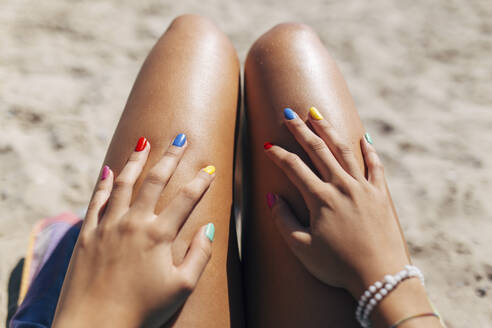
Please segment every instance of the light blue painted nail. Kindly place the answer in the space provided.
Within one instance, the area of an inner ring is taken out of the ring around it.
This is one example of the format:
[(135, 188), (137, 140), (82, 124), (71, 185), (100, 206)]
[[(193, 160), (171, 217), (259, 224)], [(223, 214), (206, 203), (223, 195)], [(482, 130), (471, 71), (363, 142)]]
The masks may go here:
[(284, 116), (287, 120), (291, 120), (295, 118), (296, 117), (296, 113), (291, 109), (289, 108), (285, 108), (284, 111)]
[(215, 227), (213, 223), (208, 223), (205, 230), (205, 234), (208, 239), (212, 242), (213, 242), (215, 233)]
[(181, 147), (185, 144), (186, 140), (186, 135), (182, 133), (179, 133), (175, 138), (172, 144), (174, 146)]
[(373, 141), (369, 133), (365, 133), (364, 136), (367, 142), (371, 144), (372, 146), (373, 142)]

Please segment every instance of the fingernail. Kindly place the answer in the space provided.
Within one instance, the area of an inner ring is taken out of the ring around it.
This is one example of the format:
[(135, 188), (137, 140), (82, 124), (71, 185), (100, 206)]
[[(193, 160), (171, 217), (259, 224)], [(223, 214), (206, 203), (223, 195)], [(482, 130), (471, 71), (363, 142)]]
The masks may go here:
[(265, 142), (264, 145), (264, 149), (268, 150), (269, 149), (273, 146), (273, 144), (269, 142)]
[(185, 144), (186, 140), (186, 135), (182, 133), (179, 133), (175, 138), (172, 144), (174, 146), (181, 147)]
[(147, 139), (144, 137), (140, 137), (135, 148), (135, 151), (139, 152), (145, 149), (145, 148), (147, 144)]
[(213, 242), (215, 233), (215, 227), (213, 223), (208, 223), (205, 229), (205, 232), (204, 232), (207, 238), (212, 242)]
[(314, 107), (311, 107), (309, 110), (310, 115), (313, 119), (318, 120), (322, 120), (323, 118), (323, 117), (319, 111)]
[(364, 136), (364, 137), (368, 143), (372, 145), (373, 143), (373, 141), (369, 133), (365, 133)]
[(284, 111), (284, 116), (287, 120), (291, 120), (295, 118), (296, 117), (296, 113), (291, 109), (289, 108), (285, 108)]
[(212, 175), (216, 170), (215, 166), (211, 165), (208, 166), (204, 168), (203, 167), (203, 171), (204, 171), (210, 175)]
[(109, 176), (110, 172), (109, 166), (105, 165), (103, 168), (101, 176), (101, 180), (104, 180)]
[(269, 192), (266, 196), (267, 200), (268, 207), (271, 209), (275, 203), (276, 201), (275, 195)]

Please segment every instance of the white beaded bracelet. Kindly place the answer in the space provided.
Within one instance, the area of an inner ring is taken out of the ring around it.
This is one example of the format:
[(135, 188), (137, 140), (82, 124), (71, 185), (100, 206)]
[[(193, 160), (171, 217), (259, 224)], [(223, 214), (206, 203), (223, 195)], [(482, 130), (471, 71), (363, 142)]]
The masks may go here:
[(394, 275), (385, 275), (383, 281), (378, 281), (371, 285), (362, 295), (359, 300), (356, 312), (356, 317), (361, 326), (365, 328), (370, 327), (370, 322), (369, 318), (372, 311), (377, 304), (392, 290), (402, 281), (414, 277), (418, 277), (424, 286), (424, 278), (422, 272), (415, 266), (406, 264), (405, 269)]

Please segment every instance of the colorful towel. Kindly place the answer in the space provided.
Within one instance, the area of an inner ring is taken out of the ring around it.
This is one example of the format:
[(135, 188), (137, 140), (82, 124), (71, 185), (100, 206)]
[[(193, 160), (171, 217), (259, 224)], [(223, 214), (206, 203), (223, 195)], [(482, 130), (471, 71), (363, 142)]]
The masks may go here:
[(82, 221), (73, 214), (67, 212), (52, 218), (48, 218), (41, 221), (35, 226), (31, 234), (23, 270), (19, 298), (19, 308), (9, 324), (11, 328), (43, 327), (49, 328), (52, 322), (61, 288), (80, 229)]

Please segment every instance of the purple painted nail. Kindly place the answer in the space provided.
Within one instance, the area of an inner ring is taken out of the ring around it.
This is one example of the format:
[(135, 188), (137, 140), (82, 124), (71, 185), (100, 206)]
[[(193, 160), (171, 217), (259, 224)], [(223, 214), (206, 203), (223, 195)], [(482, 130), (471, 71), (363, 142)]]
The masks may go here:
[(104, 180), (109, 176), (110, 172), (109, 166), (105, 165), (103, 168), (101, 176), (101, 180)]
[(267, 200), (268, 207), (271, 209), (275, 203), (276, 201), (275, 195), (269, 192), (266, 196)]

